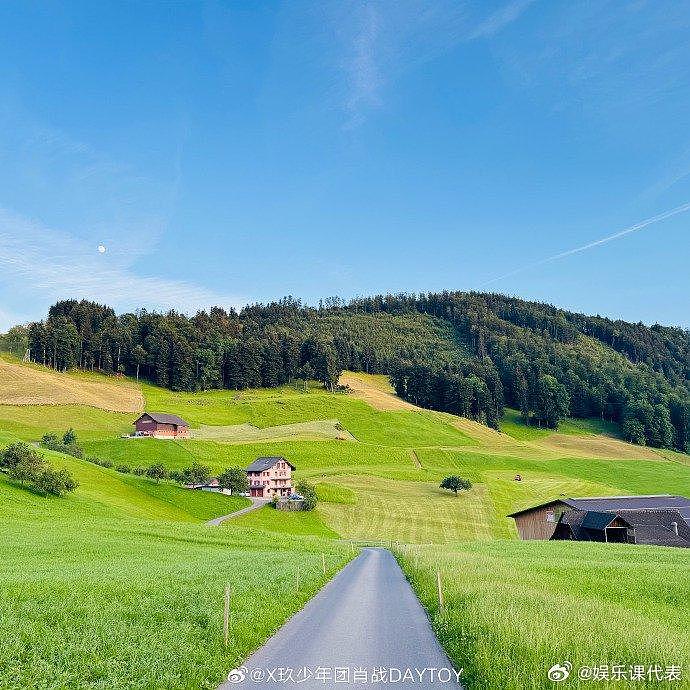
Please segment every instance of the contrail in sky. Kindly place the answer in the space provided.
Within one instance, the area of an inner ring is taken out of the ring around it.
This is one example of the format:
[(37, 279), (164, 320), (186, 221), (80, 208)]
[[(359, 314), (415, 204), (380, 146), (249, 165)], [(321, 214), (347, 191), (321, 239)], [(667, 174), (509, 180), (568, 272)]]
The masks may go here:
[(572, 249), (567, 250), (521, 267), (481, 283), (478, 287), (483, 287), (487, 285), (536, 267), (579, 253), (620, 238), (640, 230), (650, 225), (690, 210), (690, 202), (652, 217), (638, 223), (613, 234)]

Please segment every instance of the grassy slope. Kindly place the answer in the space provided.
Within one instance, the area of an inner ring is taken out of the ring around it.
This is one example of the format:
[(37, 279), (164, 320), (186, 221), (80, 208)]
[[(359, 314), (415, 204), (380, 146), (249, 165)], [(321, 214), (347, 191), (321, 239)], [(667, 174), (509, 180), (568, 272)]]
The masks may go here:
[[(130, 687), (199, 687), (212, 682), (272, 630), (320, 584), (320, 553), (325, 551), (333, 568), (347, 557), (331, 538), (386, 539), (437, 544), (404, 561), (405, 567), (426, 606), (433, 612), (433, 563), (440, 562), (449, 606), (447, 613), (433, 619), (438, 635), (456, 660), (467, 668), (473, 687), (542, 687), (546, 668), (557, 661), (656, 660), (687, 664), (688, 650), (679, 641), (679, 608), (687, 598), (680, 586), (688, 555), (684, 550), (581, 544), (484, 541), (461, 544), (460, 539), (515, 538), (509, 511), (561, 494), (690, 493), (688, 456), (633, 447), (595, 432), (616, 433), (595, 421), (567, 423), (557, 435), (523, 427), (515, 414), (506, 419), (503, 435), (450, 415), (410, 409), (376, 409), (356, 397), (287, 388), (267, 391), (175, 393), (143, 385), (148, 408), (179, 413), (194, 426), (252, 424), (259, 428), (337, 418), (357, 441), (298, 439), (229, 444), (211, 440), (169, 441), (118, 439), (133, 417), (78, 406), (30, 407), (0, 406), (0, 430), (32, 441), (45, 431), (74, 426), (90, 452), (135, 466), (159, 462), (180, 468), (197, 459), (217, 469), (250, 461), (260, 454), (285, 454), (299, 467), (298, 475), (318, 483), (321, 500), (316, 514), (299, 515), (262, 508), (214, 531), (188, 522), (207, 518), (226, 497), (195, 494), (53, 455), (52, 461), (70, 466), (82, 484), (73, 498), (45, 500), (0, 481), (0, 500), (8, 509), (8, 528), (0, 542), (0, 606), (7, 623), (0, 631), (0, 685), (47, 687), (48, 679), (72, 687), (121, 687), (133, 673)], [(220, 591), (229, 577), (238, 594), (233, 643), (226, 653), (219, 644)], [(476, 487), (456, 498), (437, 489), (440, 478), (452, 472), (471, 478)], [(280, 587), (290, 588), (298, 562), (305, 592), (283, 596)], [(381, 378), (358, 377), (377, 389), (376, 402), (389, 392)]]
[[(570, 661), (574, 668), (605, 664), (681, 665), (687, 675), (690, 658), (690, 639), (687, 635), (687, 603), (690, 598), (690, 585), (687, 577), (688, 553), (683, 549), (561, 542), (495, 542), (401, 549), (398, 558), (430, 615), (434, 630), (456, 664), (465, 669), (464, 676), (472, 689), (552, 688), (554, 684), (547, 680), (546, 672), (553, 664)], [(602, 687), (602, 683), (579, 681), (575, 672), (564, 687)], [(440, 570), (445, 608), (439, 611), (435, 570)], [(679, 682), (652, 683), (652, 687), (679, 687)], [(643, 686), (647, 683), (623, 682), (611, 687)]]
[[(306, 393), (295, 387), (265, 390), (176, 393), (143, 383), (142, 387), (148, 409), (174, 412), (188, 419), (195, 430), (207, 425), (237, 429), (249, 424), (269, 437), (260, 441), (240, 435), (229, 444), (226, 439), (198, 438), (183, 442), (121, 439), (118, 434), (128, 430), (134, 417), (76, 406), (34, 407), (0, 406), (0, 427), (28, 440), (38, 439), (44, 431), (74, 426), (87, 452), (129, 466), (146, 466), (157, 461), (177, 470), (199, 460), (217, 470), (234, 465), (246, 465), (259, 455), (280, 454), (288, 457), (298, 466), (298, 476), (348, 488), (358, 499), (348, 504), (322, 503), (318, 509), (325, 524), (344, 537), (375, 539), (384, 531), (390, 538), (426, 542), (446, 542), (458, 539), (515, 537), (513, 521), (505, 517), (512, 510), (561, 494), (595, 495), (629, 493), (690, 493), (690, 469), (678, 453), (668, 460), (650, 449), (631, 446), (613, 437), (616, 428), (596, 420), (567, 421), (557, 434), (524, 426), (515, 411), (509, 411), (500, 434), (462, 418), (418, 409), (390, 409), (390, 388), (383, 376), (350, 375), (360, 388), (351, 395), (331, 394), (313, 387)], [(315, 425), (336, 419), (355, 440), (306, 438), (270, 439), (270, 435), (281, 425)], [(436, 489), (441, 478), (455, 472), (475, 482), (474, 490), (456, 500)], [(523, 482), (512, 481), (519, 472)]]
[[(58, 501), (50, 501), (23, 490), (18, 494), (26, 510), (41, 510), (48, 504), (54, 510), (63, 510), (65, 519), (76, 514), (88, 514), (98, 517), (105, 515), (112, 519), (129, 517), (156, 520), (191, 522), (203, 521), (238, 510), (249, 505), (249, 499), (205, 492), (193, 492), (168, 482), (157, 483), (146, 478), (119, 473), (112, 469), (106, 469), (85, 461), (49, 451), (42, 451), (55, 468), (66, 467), (80, 484), (76, 493)], [(0, 446), (4, 447), (15, 439), (0, 432)], [(5, 488), (14, 486), (5, 479)], [(5, 496), (7, 502), (13, 497)]]
[(8, 354), (0, 354), (0, 403), (12, 405), (36, 405), (79, 404), (119, 412), (132, 413), (141, 410), (143, 406), (143, 397), (139, 388), (135, 382), (90, 372), (72, 372), (66, 374), (34, 364), (26, 364)]
[[(0, 477), (0, 502), (3, 506), (0, 567), (0, 688), (186, 688), (213, 687), (324, 583), (321, 555), (325, 553), (329, 578), (350, 556), (333, 540), (255, 532), (247, 527), (210, 528), (197, 522), (247, 504), (246, 499), (187, 491), (178, 487), (127, 476), (54, 453), (46, 453), (52, 465), (69, 467), (81, 483), (74, 495), (60, 499), (39, 497)], [(231, 642), (226, 650), (222, 643), (222, 591), (227, 582), (233, 587)], [(297, 567), (300, 572), (300, 592), (295, 591)]]

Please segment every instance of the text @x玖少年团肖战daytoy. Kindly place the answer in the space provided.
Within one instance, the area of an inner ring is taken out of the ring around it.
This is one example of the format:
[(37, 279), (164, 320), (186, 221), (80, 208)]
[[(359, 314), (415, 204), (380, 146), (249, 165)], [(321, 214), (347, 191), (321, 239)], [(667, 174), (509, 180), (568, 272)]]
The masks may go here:
[(228, 680), (231, 684), (247, 681), (257, 683), (269, 683), (300, 684), (311, 680), (324, 683), (358, 684), (435, 683), (459, 684), (462, 671), (447, 667), (405, 668), (391, 667), (331, 667), (323, 666), (307, 667), (257, 667), (253, 668), (241, 667), (231, 670), (228, 675)]

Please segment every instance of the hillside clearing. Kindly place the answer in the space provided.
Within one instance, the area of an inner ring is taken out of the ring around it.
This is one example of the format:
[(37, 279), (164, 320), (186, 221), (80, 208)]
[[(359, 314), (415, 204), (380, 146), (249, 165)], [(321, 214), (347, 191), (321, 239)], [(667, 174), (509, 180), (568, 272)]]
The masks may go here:
[(62, 373), (37, 365), (28, 365), (14, 361), (5, 355), (0, 360), (0, 404), (28, 406), (41, 405), (85, 405), (109, 411), (134, 413), (143, 410), (143, 396), (138, 386), (132, 381), (82, 372), (72, 372)]
[(239, 425), (219, 426), (202, 426), (191, 431), (191, 439), (212, 440), (227, 443), (240, 443), (289, 440), (310, 440), (327, 439), (352, 441), (356, 440), (340, 423), (336, 418), (331, 420), (312, 421), (261, 428), (248, 423)]
[(348, 387), (354, 397), (362, 400), (377, 410), (419, 410), (416, 406), (396, 396), (386, 376), (380, 375), (371, 375), (353, 372), (342, 372), (339, 383)]

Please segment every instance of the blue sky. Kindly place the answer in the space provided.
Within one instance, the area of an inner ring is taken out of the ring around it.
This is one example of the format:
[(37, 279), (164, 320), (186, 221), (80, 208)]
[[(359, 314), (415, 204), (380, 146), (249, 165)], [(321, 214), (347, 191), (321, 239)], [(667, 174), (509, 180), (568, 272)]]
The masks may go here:
[(7, 2), (0, 4), (0, 328), (41, 316), (60, 297), (86, 297), (109, 303), (120, 311), (142, 306), (190, 311), (217, 303), (228, 306), (294, 295), (313, 303), (323, 296), (451, 289), (489, 289), (630, 320), (690, 326), (690, 212), (680, 212), (615, 239), (552, 261), (542, 260), (591, 243), (690, 202), (690, 8), (681, 2), (399, 1), (393, 2)]

